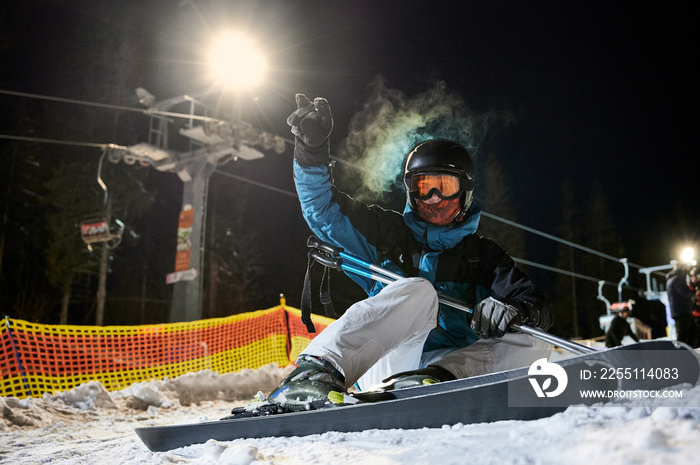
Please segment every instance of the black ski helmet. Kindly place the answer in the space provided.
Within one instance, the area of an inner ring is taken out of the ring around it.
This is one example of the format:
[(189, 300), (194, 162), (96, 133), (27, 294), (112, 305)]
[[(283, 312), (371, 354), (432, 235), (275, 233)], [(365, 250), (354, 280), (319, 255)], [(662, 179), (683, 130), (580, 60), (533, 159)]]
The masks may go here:
[(411, 179), (418, 174), (433, 173), (453, 174), (460, 179), (460, 212), (456, 218), (462, 218), (471, 205), (475, 180), (474, 169), (470, 154), (464, 146), (456, 141), (444, 139), (434, 139), (419, 143), (409, 153), (406, 159), (403, 178), (407, 193), (407, 200), (413, 210), (416, 210), (416, 198), (411, 192)]

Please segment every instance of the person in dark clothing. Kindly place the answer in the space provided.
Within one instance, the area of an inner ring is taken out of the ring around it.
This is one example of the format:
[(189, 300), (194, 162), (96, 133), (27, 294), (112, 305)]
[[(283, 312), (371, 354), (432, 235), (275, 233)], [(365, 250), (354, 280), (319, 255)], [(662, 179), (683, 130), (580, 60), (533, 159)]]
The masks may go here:
[(694, 295), (692, 298), (692, 309), (691, 313), (696, 330), (696, 337), (695, 344), (691, 347), (700, 348), (700, 269), (695, 265), (690, 272), (689, 286)]
[(688, 284), (688, 278), (690, 267), (688, 264), (677, 264), (672, 271), (668, 273), (666, 283), (667, 293), (671, 315), (675, 321), (677, 340), (692, 346), (696, 343), (697, 332), (692, 315), (692, 299), (695, 293), (690, 288)]
[(622, 345), (622, 339), (626, 336), (630, 336), (635, 342), (639, 342), (638, 338), (634, 333), (627, 319), (630, 315), (632, 309), (628, 306), (624, 306), (618, 311), (617, 311), (615, 316), (612, 320), (609, 328), (605, 335), (605, 344), (607, 348), (616, 347)]
[[(526, 324), (546, 330), (552, 326), (553, 316), (552, 306), (544, 291), (531, 282), (504, 249), (491, 240), (476, 234), (481, 210), (472, 202), (474, 170), (470, 155), (463, 145), (452, 140), (434, 139), (418, 143), (404, 158), (404, 183), (408, 200), (403, 214), (357, 201), (337, 189), (332, 178), (329, 138), (333, 125), (330, 107), (325, 99), (317, 98), (312, 102), (304, 95), (296, 94), (297, 110), (287, 119), (295, 138), (294, 178), (303, 214), (311, 230), (320, 240), (344, 248), (348, 253), (407, 277), (386, 285), (355, 275), (350, 277), (368, 292), (369, 298), (356, 303), (314, 339), (297, 359), (297, 367), (268, 398), (290, 409), (303, 409), (307, 399), (325, 399), (330, 391), (343, 391), (352, 386), (365, 390), (398, 373), (394, 387), (445, 381), (526, 366), (550, 354), (549, 344), (510, 329), (513, 324)], [(437, 292), (466, 304), (474, 310), (472, 315), (438, 303)]]

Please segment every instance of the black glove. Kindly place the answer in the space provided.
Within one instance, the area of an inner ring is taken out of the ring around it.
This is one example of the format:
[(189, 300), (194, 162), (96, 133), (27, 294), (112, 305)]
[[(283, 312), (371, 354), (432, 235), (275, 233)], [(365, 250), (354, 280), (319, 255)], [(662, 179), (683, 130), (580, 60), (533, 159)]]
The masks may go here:
[(325, 98), (315, 98), (313, 103), (303, 94), (296, 94), (295, 98), (298, 109), (288, 117), (287, 124), (292, 127), (291, 132), (296, 135), (294, 157), (303, 166), (318, 166), (329, 162), (330, 143), (329, 138), (333, 128), (333, 120), (329, 104)]
[(478, 303), (472, 314), (471, 328), (482, 338), (486, 339), (494, 337), (499, 338), (503, 337), (509, 327), (514, 324), (525, 324), (527, 319), (524, 311), (516, 306), (500, 301), (492, 297), (490, 297)]

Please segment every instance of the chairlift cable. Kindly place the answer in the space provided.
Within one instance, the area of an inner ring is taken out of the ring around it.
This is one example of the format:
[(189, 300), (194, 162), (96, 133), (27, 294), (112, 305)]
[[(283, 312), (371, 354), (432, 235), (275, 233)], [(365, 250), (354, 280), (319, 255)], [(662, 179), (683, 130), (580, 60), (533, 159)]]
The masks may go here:
[[(28, 93), (4, 90), (0, 90), (0, 94), (38, 99), (97, 107), (123, 111), (137, 112), (148, 115), (170, 116), (209, 121), (222, 121), (216, 118), (139, 108), (108, 104)], [(504, 223), (543, 237), (616, 262), (621, 262), (621, 259), (529, 227), (484, 211), (481, 212), (484, 216)], [(113, 144), (105, 144), (37, 138), (38, 137), (17, 136), (0, 134), (0, 139), (4, 139), (78, 146), (100, 148), (117, 147)], [(292, 197), (298, 197), (295, 193), (229, 173), (217, 170), (218, 174), (229, 177)], [(521, 259), (513, 259), (517, 262), (559, 273), (566, 274), (574, 277), (598, 282), (599, 280), (591, 277)], [(638, 268), (644, 268), (640, 265), (628, 262), (628, 265)], [(340, 163), (354, 166), (354, 164), (338, 159)], [(284, 138), (285, 143), (291, 143), (294, 141)], [(606, 284), (617, 286), (617, 283), (606, 282)]]

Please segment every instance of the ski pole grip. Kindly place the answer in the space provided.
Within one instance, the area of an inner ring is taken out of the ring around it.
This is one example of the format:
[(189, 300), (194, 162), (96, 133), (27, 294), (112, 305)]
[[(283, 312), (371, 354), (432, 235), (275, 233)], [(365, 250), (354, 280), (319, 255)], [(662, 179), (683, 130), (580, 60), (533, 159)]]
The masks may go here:
[(318, 250), (313, 250), (309, 252), (309, 256), (314, 260), (326, 267), (342, 271), (342, 259), (330, 257), (322, 253)]
[(342, 248), (336, 247), (332, 245), (322, 241), (313, 235), (308, 238), (307, 243), (308, 247), (317, 249), (335, 256), (338, 256), (343, 250)]

